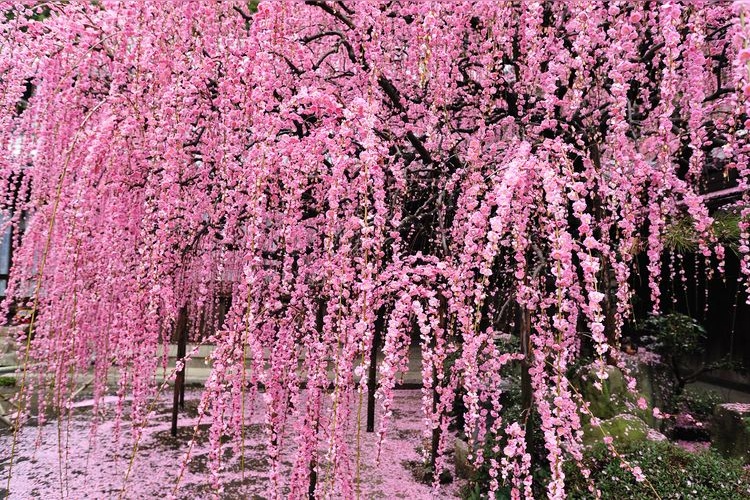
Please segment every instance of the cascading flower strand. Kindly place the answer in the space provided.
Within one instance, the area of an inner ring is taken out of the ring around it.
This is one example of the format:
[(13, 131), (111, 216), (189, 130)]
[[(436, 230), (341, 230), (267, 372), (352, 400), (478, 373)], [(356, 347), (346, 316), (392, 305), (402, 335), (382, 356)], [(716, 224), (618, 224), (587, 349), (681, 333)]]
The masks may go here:
[[(425, 436), (432, 440), (436, 487), (458, 402), (466, 408), (463, 431), (472, 441), (473, 459), (489, 466), (492, 492), (507, 484), (514, 498), (533, 497), (530, 411), (538, 414), (551, 480), (542, 487), (550, 498), (565, 498), (564, 461), (582, 461), (581, 401), (571, 389), (569, 371), (587, 349), (595, 354), (598, 379), (607, 377), (606, 364), (621, 365), (619, 338), (633, 313), (634, 276), (646, 270), (651, 310), (664, 305), (665, 230), (677, 219), (686, 218), (694, 229), (701, 258), (725, 260), (704, 195), (706, 175), (718, 157), (747, 189), (750, 64), (748, 2), (674, 1), (385, 1), (265, 0), (252, 7), (240, 0), (79, 0), (39, 3), (0, 1), (0, 210), (15, 232), (13, 262), (5, 306), (29, 304), (29, 287), (38, 280), (40, 288), (33, 333), (20, 344), (30, 375), (22, 399), (37, 391), (45, 404), (67, 408), (73, 395), (65, 381), (92, 370), (95, 405), (112, 390), (119, 398), (116, 421), (144, 422), (167, 371), (167, 349), (181, 309), (192, 317), (189, 339), (216, 345), (198, 414), (209, 426), (211, 482), (220, 489), (227, 450), (242, 454), (250, 412), (263, 410), (273, 495), (355, 498), (359, 491), (361, 413), (373, 351), (382, 354), (378, 365), (379, 447), (387, 437), (399, 375), (408, 370), (410, 352), (421, 352)], [(501, 372), (510, 362), (523, 365), (529, 386), (525, 420), (506, 419)], [(747, 194), (742, 199), (740, 258), (746, 286), (750, 277)], [(218, 297), (232, 297), (222, 323), (212, 309)], [(498, 338), (517, 337), (520, 348), (506, 349)], [(490, 455), (474, 443), (500, 442)], [(290, 475), (281, 467), (289, 449), (293, 455)], [(46, 385), (57, 387), (54, 398), (44, 398)]]

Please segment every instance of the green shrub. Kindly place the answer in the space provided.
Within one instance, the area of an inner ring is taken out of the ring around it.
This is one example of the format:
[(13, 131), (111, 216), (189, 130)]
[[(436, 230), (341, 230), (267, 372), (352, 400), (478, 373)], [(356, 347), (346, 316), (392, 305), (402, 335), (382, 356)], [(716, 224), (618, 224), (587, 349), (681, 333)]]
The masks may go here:
[(703, 391), (692, 389), (686, 389), (682, 395), (678, 399), (678, 404), (683, 407), (698, 419), (704, 421), (710, 418), (716, 405), (724, 402), (722, 397), (714, 391)]
[(706, 339), (706, 331), (697, 321), (689, 316), (678, 313), (671, 313), (663, 315), (652, 315), (642, 323), (641, 328), (643, 335), (641, 339), (651, 350), (663, 356), (678, 359), (692, 356), (702, 348)]
[(0, 387), (11, 387), (15, 385), (16, 380), (14, 376), (0, 376)]
[[(741, 364), (727, 356), (713, 362), (699, 361), (697, 366), (691, 366), (704, 357), (703, 353), (707, 342), (707, 336), (705, 328), (691, 317), (677, 312), (662, 315), (653, 315), (639, 324), (637, 344), (660, 356), (664, 365), (670, 369), (674, 382), (674, 396), (680, 396), (687, 384), (697, 381), (703, 374), (720, 369), (744, 370)], [(671, 411), (676, 401), (669, 401), (666, 409)]]
[[(657, 498), (654, 492), (663, 499), (706, 500), (716, 500), (746, 498), (750, 495), (750, 479), (748, 471), (744, 470), (739, 462), (726, 460), (710, 450), (694, 454), (666, 442), (651, 442), (647, 441), (620, 448), (618, 452), (633, 466), (639, 466), (648, 480), (638, 484), (630, 471), (623, 468), (619, 459), (613, 457), (603, 445), (596, 446), (586, 455), (585, 462), (590, 469), (593, 481), (602, 494), (602, 499), (644, 499)], [(567, 487), (570, 499), (588, 499), (593, 497), (577, 465), (571, 463), (566, 468)]]

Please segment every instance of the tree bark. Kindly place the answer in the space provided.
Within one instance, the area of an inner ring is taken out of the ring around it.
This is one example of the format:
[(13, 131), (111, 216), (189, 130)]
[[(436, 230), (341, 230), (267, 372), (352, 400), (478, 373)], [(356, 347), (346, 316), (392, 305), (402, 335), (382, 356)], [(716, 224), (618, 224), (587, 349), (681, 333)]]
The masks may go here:
[[(432, 430), (431, 443), (431, 468), (434, 480), (438, 480), (437, 473), (436, 464), (441, 436), (441, 427), (439, 425)], [(439, 394), (436, 389), (439, 382), (437, 378), (437, 368), (433, 363), (432, 376), (433, 381), (432, 385), (433, 389), (432, 394), (433, 399), (432, 404), (432, 410), (433, 414), (438, 410)], [(440, 297), (439, 318), (441, 329), (445, 336), (447, 327), (447, 302), (444, 297)], [(433, 336), (433, 349), (436, 345), (436, 340)], [(438, 425), (441, 419), (439, 416)]]
[(171, 436), (177, 436), (178, 407), (182, 406), (184, 409), (184, 390), (185, 372), (184, 359), (186, 354), (187, 334), (187, 326), (188, 318), (186, 306), (182, 306), (178, 314), (176, 325), (177, 346), (176, 363), (183, 362), (182, 367), (177, 371), (174, 386), (174, 392), (172, 414)]
[(520, 315), (520, 332), (522, 353), (524, 357), (522, 361), (521, 386), (521, 396), (522, 414), (525, 421), (528, 425), (532, 409), (533, 397), (533, 391), (530, 372), (531, 362), (530, 336), (531, 330), (531, 322), (529, 310), (522, 309)]
[[(317, 476), (317, 454), (315, 451), (310, 461), (309, 470), (308, 500), (313, 500), (316, 498)], [(322, 337), (323, 333), (326, 310), (326, 303), (325, 299), (321, 298), (318, 301), (318, 309), (316, 315), (316, 328), (318, 335)], [(316, 436), (319, 431), (319, 418), (315, 421), (315, 430)], [(316, 411), (319, 415), (319, 409), (316, 409)]]
[(375, 395), (377, 387), (377, 357), (382, 339), (382, 334), (385, 323), (385, 305), (378, 311), (374, 326), (374, 334), (372, 342), (368, 375), (367, 419), (366, 422), (366, 432), (370, 433), (374, 432), (375, 409)]

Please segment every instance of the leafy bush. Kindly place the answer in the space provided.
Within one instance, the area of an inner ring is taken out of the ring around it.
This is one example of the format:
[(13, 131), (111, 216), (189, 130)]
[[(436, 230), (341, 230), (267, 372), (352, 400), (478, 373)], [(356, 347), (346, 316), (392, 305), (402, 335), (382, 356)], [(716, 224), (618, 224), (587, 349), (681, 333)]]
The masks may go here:
[[(700, 500), (716, 500), (746, 498), (750, 495), (750, 475), (739, 462), (727, 460), (711, 451), (694, 454), (666, 442), (651, 442), (647, 441), (618, 449), (619, 453), (634, 467), (639, 465), (648, 480), (638, 484), (631, 472), (623, 468), (620, 460), (616, 458), (602, 445), (595, 446), (584, 460), (591, 471), (591, 478), (602, 494), (603, 499), (619, 499), (623, 498), (640, 499), (656, 498), (669, 499)], [(566, 466), (567, 487), (570, 499), (588, 499), (594, 497), (588, 490), (588, 484), (576, 464), (571, 463)]]
[(691, 389), (686, 389), (678, 400), (678, 405), (681, 406), (698, 419), (704, 421), (710, 418), (713, 413), (714, 407), (725, 401), (715, 391), (702, 391)]
[(687, 315), (676, 313), (670, 313), (662, 316), (651, 315), (642, 325), (642, 330), (645, 335), (641, 337), (641, 341), (646, 343), (650, 349), (662, 355), (680, 358), (695, 354), (702, 346), (705, 341), (706, 332), (704, 328), (694, 319)]
[[(640, 324), (638, 344), (647, 350), (660, 356), (665, 366), (671, 370), (674, 381), (674, 396), (680, 396), (686, 385), (695, 381), (703, 374), (719, 369), (742, 369), (741, 365), (732, 361), (729, 357), (708, 363), (701, 361), (694, 365), (701, 357), (707, 341), (705, 329), (695, 319), (680, 313), (673, 312), (665, 315), (653, 315)], [(667, 409), (674, 409), (671, 403)]]

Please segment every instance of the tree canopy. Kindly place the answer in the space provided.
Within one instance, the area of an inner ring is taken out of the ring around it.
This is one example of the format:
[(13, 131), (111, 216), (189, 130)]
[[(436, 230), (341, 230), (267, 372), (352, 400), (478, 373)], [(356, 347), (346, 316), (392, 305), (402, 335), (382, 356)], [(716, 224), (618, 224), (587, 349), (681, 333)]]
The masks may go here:
[[(532, 497), (526, 421), (503, 420), (501, 367), (513, 361), (524, 363), (552, 472), (547, 489), (550, 498), (564, 498), (563, 460), (580, 460), (582, 403), (569, 381), (569, 369), (587, 348), (594, 353), (603, 378), (605, 363), (621, 363), (618, 339), (629, 318), (639, 255), (646, 257), (651, 309), (659, 312), (665, 235), (675, 219), (693, 226), (698, 252), (720, 272), (725, 250), (704, 197), (706, 176), (716, 168), (737, 177), (741, 188), (748, 182), (749, 41), (744, 2), (640, 1), (264, 1), (253, 7), (236, 0), (66, 1), (62, 2), (1, 1), (0, 41), (0, 208), (17, 227), (24, 212), (30, 217), (24, 237), (18, 231), (7, 301), (27, 302), (33, 309), (32, 335), (22, 338), (29, 362), (23, 373), (26, 392), (55, 380), (53, 403), (63, 406), (71, 395), (69, 380), (94, 364), (96, 398), (107, 394), (107, 373), (118, 373), (117, 395), (133, 397), (127, 413), (136, 422), (143, 420), (162, 381), (158, 373), (181, 307), (195, 315), (218, 294), (232, 294), (227, 318), (205, 341), (216, 345), (200, 411), (210, 419), (216, 471), (222, 447), (241, 446), (247, 402), (259, 397), (265, 402), (273, 487), (298, 499), (309, 491), (311, 464), (330, 461), (333, 496), (354, 497), (357, 488), (359, 418), (372, 354), (380, 350), (378, 399), (385, 411), (379, 431), (385, 433), (398, 372), (404, 370), (412, 338), (420, 338), (426, 432), (441, 428), (439, 454), (445, 450), (457, 396), (466, 407), (465, 434), (480, 440), (491, 434), (507, 444), (491, 465), (494, 489), (510, 483), (515, 498)], [(742, 198), (738, 249), (746, 278), (750, 273), (747, 197)], [(279, 476), (279, 449), (292, 432), (297, 454), (291, 478)], [(504, 333), (518, 336), (521, 348), (506, 351), (495, 339)], [(382, 335), (382, 350), (372, 340)]]

